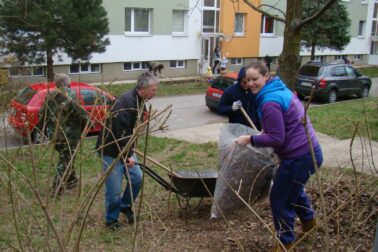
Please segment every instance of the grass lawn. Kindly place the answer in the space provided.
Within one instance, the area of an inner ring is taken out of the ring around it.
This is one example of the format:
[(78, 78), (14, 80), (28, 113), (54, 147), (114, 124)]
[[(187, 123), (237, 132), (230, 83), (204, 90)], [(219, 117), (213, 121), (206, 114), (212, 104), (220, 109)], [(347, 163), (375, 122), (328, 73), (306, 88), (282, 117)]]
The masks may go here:
[[(142, 202), (136, 235), (135, 226), (125, 224), (125, 219), (122, 215), (119, 220), (126, 226), (118, 231), (109, 231), (104, 224), (104, 202), (103, 187), (99, 188), (99, 193), (94, 197), (85, 222), (80, 245), (80, 251), (131, 251), (134, 237), (136, 237), (136, 251), (240, 251), (241, 246), (244, 251), (268, 251), (273, 244), (273, 239), (268, 230), (251, 211), (242, 210), (224, 219), (208, 220), (212, 201), (205, 199), (201, 207), (196, 210), (184, 210), (180, 208), (174, 194), (170, 193), (146, 175), (142, 194), (136, 203)], [(31, 152), (26, 148), (0, 153), (2, 160), (0, 164), (0, 199), (3, 204), (0, 210), (0, 251), (18, 251), (22, 245), (23, 250), (38, 251), (46, 250), (57, 251), (59, 247), (51, 228), (47, 229), (46, 217), (25, 179), (35, 186), (39, 194), (60, 238), (65, 238), (72, 222), (73, 230), (66, 247), (67, 251), (72, 251), (79, 236), (79, 229), (86, 212), (86, 208), (79, 210), (80, 216), (77, 221), (73, 222), (75, 213), (90, 190), (101, 177), (101, 161), (93, 152), (95, 139), (86, 139), (76, 159), (76, 171), (82, 175), (80, 195), (78, 188), (68, 191), (56, 201), (46, 197), (57, 156), (50, 146), (40, 146), (32, 148)], [(332, 251), (341, 247), (344, 252), (348, 244), (361, 247), (361, 251), (369, 251), (372, 247), (371, 241), (374, 236), (378, 206), (376, 201), (372, 200), (378, 181), (374, 178), (363, 178), (350, 172), (330, 170), (323, 167), (320, 174), (324, 190), (328, 192), (325, 198), (327, 215), (331, 215), (335, 209), (344, 204), (330, 223), (331, 239), (341, 239), (339, 244), (331, 246)], [(195, 144), (163, 138), (149, 137), (148, 154), (174, 170), (211, 169), (218, 167), (217, 144)], [(298, 246), (299, 251), (324, 251), (324, 226), (321, 230), (317, 230)], [(264, 201), (253, 205), (254, 211), (273, 229), (269, 203)], [(308, 184), (307, 191), (313, 201), (316, 209), (320, 209), (320, 201), (316, 182), (313, 178)], [(355, 201), (343, 203), (351, 194), (355, 194), (353, 187), (360, 180)], [(166, 172), (152, 165), (155, 171), (167, 179)], [(18, 171), (10, 170), (4, 159), (10, 162)], [(191, 199), (192, 208), (197, 205), (199, 199)], [(351, 218), (355, 220), (356, 227), (351, 224)], [(315, 241), (319, 250), (313, 250)], [(51, 248), (47, 249), (47, 239)], [(144, 149), (142, 143), (138, 149)], [(50, 157), (54, 158), (50, 165)]]
[[(14, 170), (11, 174), (12, 183), (17, 190), (13, 188), (12, 201), (16, 202), (16, 212), (18, 223), (18, 229), (23, 240), (30, 236), (32, 245), (38, 252), (47, 246), (43, 238), (45, 231), (41, 231), (47, 226), (44, 214), (29, 186), (23, 177), (29, 180), (31, 184), (35, 185), (45, 203), (57, 159), (56, 153), (51, 146), (32, 147), (31, 153), (27, 148), (0, 153), (7, 160), (18, 170), (18, 176)], [(82, 174), (82, 185), (81, 189), (82, 195), (78, 198), (77, 190), (67, 192), (66, 196), (54, 201), (50, 199), (48, 205), (48, 212), (61, 238), (65, 235), (74, 213), (78, 206), (90, 189), (101, 178), (101, 162), (98, 156), (94, 153), (95, 139), (86, 139), (82, 148), (76, 159), (76, 171)], [(213, 143), (197, 145), (171, 139), (151, 137), (149, 139), (149, 155), (174, 170), (203, 170), (216, 169), (218, 165), (217, 146)], [(82, 242), (84, 250), (99, 251), (130, 251), (132, 244), (132, 236), (133, 228), (131, 224), (124, 234), (111, 232), (104, 227), (103, 210), (103, 189), (101, 188), (93, 203), (88, 219)], [(12, 210), (8, 193), (9, 185), (6, 181), (9, 176), (7, 166), (3, 158), (0, 164), (0, 202), (6, 202), (0, 210), (0, 251), (9, 250), (9, 243), (18, 246), (15, 225), (12, 219)], [(166, 212), (168, 202), (175, 211), (180, 209), (174, 195), (168, 200), (168, 193), (147, 175), (144, 190), (142, 217), (145, 220), (157, 221), (148, 228), (155, 227), (159, 229), (159, 217), (155, 214), (162, 211)], [(78, 235), (78, 223), (75, 223), (71, 241), (68, 246), (72, 248), (73, 244)], [(162, 176), (169, 180), (166, 172), (151, 164), (146, 163), (152, 167)], [(139, 246), (145, 247), (152, 242), (141, 239)], [(53, 247), (57, 248), (57, 243), (51, 239)], [(143, 150), (144, 144), (140, 142), (139, 149)], [(82, 220), (84, 214), (84, 210), (80, 215)], [(48, 235), (53, 236), (51, 228)], [(152, 208), (157, 213), (150, 213)]]
[[(71, 223), (73, 223), (73, 230), (66, 247), (67, 251), (72, 251), (80, 233), (80, 226), (85, 217), (84, 228), (80, 244), (80, 251), (131, 251), (134, 237), (136, 237), (136, 251), (239, 251), (241, 246), (246, 251), (268, 251), (273, 244), (273, 237), (252, 211), (242, 210), (225, 219), (209, 220), (211, 200), (206, 198), (199, 209), (191, 211), (181, 209), (174, 194), (167, 191), (148, 176), (146, 176), (142, 195), (138, 199), (137, 204), (141, 203), (139, 222), (135, 236), (136, 226), (125, 224), (125, 219), (122, 215), (119, 220), (126, 225), (121, 230), (113, 232), (107, 229), (104, 224), (104, 202), (103, 187), (94, 186), (101, 178), (101, 162), (98, 156), (94, 153), (95, 139), (86, 139), (78, 154), (75, 165), (77, 173), (81, 175), (81, 187), (68, 191), (56, 201), (47, 197), (51, 179), (54, 174), (57, 156), (51, 145), (39, 146), (14, 150), (0, 151), (0, 199), (3, 205), (0, 209), (0, 251), (24, 249), (38, 251), (45, 250), (57, 251), (59, 247), (51, 228), (47, 228), (48, 224), (43, 209), (47, 211), (61, 240), (66, 237)], [(374, 237), (378, 204), (376, 200), (378, 182), (376, 178), (353, 174), (348, 170), (328, 169), (324, 166), (320, 172), (320, 180), (325, 192), (325, 216), (331, 216), (337, 208), (337, 215), (333, 216), (329, 223), (331, 239), (341, 241), (331, 246), (331, 251), (349, 251), (347, 246), (360, 247), (362, 252), (372, 250), (371, 241)], [(217, 143), (193, 144), (187, 142), (150, 136), (148, 147), (148, 155), (174, 170), (209, 170), (219, 167)], [(312, 107), (309, 112), (315, 128), (321, 132), (343, 138), (351, 137), (355, 121), (364, 124), (362, 104), (365, 103), (373, 137), (377, 138), (377, 108), (378, 98), (374, 98), (316, 107)], [(322, 229), (317, 230), (299, 245), (298, 251), (323, 251), (325, 247), (324, 224)], [(306, 187), (319, 216), (323, 216), (317, 181), (313, 178)], [(273, 227), (269, 204), (265, 202), (253, 204), (254, 211), (272, 228)], [(98, 190), (89, 208), (78, 207), (90, 193), (91, 188)], [(26, 180), (32, 184), (41, 196), (43, 203), (42, 209)], [(156, 172), (169, 181), (166, 172), (147, 162)], [(144, 141), (140, 137), (138, 149), (143, 151)], [(80, 208), (78, 221), (74, 221), (75, 212)], [(191, 199), (192, 208), (200, 199)], [(315, 241), (319, 250), (313, 250)], [(48, 240), (51, 248), (46, 250)], [(351, 202), (350, 197), (356, 197)]]
[[(46, 210), (60, 238), (66, 237), (70, 224), (73, 223), (73, 231), (65, 249), (72, 251), (79, 236), (79, 227), (86, 216), (80, 246), (80, 251), (130, 251), (136, 236), (136, 251), (239, 251), (242, 246), (245, 251), (268, 251), (273, 244), (273, 239), (267, 229), (252, 212), (242, 210), (226, 219), (209, 220), (211, 201), (206, 199), (201, 208), (191, 211), (181, 209), (174, 195), (164, 189), (149, 177), (145, 177), (143, 193), (136, 203), (142, 202), (138, 226), (128, 225), (116, 232), (109, 231), (104, 225), (104, 202), (103, 187), (94, 187), (101, 177), (101, 161), (94, 152), (95, 139), (86, 139), (76, 159), (76, 172), (82, 176), (80, 189), (69, 190), (59, 200), (53, 200), (46, 196), (54, 173), (57, 156), (51, 145), (39, 146), (14, 150), (0, 151), (0, 200), (3, 204), (0, 210), (0, 251), (40, 251), (44, 250), (57, 251), (59, 247), (52, 230), (48, 226), (44, 211)], [(377, 194), (378, 182), (376, 178), (351, 173), (350, 170), (334, 170), (323, 167), (320, 172), (320, 179), (325, 195), (326, 206), (321, 205), (318, 186), (314, 177), (306, 188), (320, 217), (325, 218), (320, 210), (325, 209), (325, 216), (331, 216), (329, 223), (331, 240), (336, 242), (331, 246), (330, 251), (347, 251), (357, 247), (362, 251), (371, 251), (378, 212)], [(361, 134), (366, 135), (366, 125), (369, 125), (372, 140), (378, 141), (378, 98), (370, 98), (309, 108), (309, 113), (312, 122), (317, 131), (343, 139), (351, 137), (358, 122)], [(148, 155), (174, 170), (208, 170), (219, 167), (217, 144), (213, 143), (205, 144), (192, 144), (187, 142), (150, 136), (148, 147)], [(207, 84), (199, 82), (180, 84), (161, 84), (159, 91), (161, 95), (173, 95), (205, 92)], [(299, 245), (298, 251), (324, 251), (325, 247), (324, 223), (322, 228), (315, 231)], [(272, 229), (273, 225), (269, 204), (263, 202), (254, 205), (254, 210)], [(73, 222), (75, 214), (92, 187), (98, 190), (85, 217), (86, 208), (81, 209), (78, 220)], [(114, 95), (118, 95), (127, 89), (132, 88), (133, 84), (107, 86)], [(42, 208), (26, 181), (30, 182), (40, 195), (43, 202)], [(169, 181), (166, 172), (147, 162), (152, 168)], [(140, 151), (145, 147), (141, 137), (138, 147)], [(193, 199), (192, 207), (199, 199)], [(47, 248), (49, 240), (51, 248)], [(338, 209), (337, 215), (333, 212)], [(125, 223), (124, 217), (121, 221)]]
[[(191, 81), (193, 82), (174, 83), (170, 83), (160, 82), (158, 89), (157, 96), (171, 96), (182, 95), (201, 94), (205, 94), (206, 90), (208, 86), (208, 83), (204, 81)], [(133, 83), (129, 84), (117, 84), (100, 86), (101, 88), (106, 90), (112, 94), (118, 96), (124, 92), (134, 87), (136, 85)]]
[(370, 66), (372, 67), (368, 67), (358, 68), (358, 71), (363, 75), (367, 76), (371, 78), (376, 77), (378, 77), (378, 66)]
[(370, 98), (368, 99), (359, 99), (351, 101), (331, 104), (309, 108), (309, 114), (312, 123), (316, 130), (322, 133), (341, 139), (347, 139), (352, 137), (356, 127), (359, 129), (359, 133), (364, 136), (367, 136), (367, 124), (369, 127), (372, 140), (378, 141), (378, 98)]

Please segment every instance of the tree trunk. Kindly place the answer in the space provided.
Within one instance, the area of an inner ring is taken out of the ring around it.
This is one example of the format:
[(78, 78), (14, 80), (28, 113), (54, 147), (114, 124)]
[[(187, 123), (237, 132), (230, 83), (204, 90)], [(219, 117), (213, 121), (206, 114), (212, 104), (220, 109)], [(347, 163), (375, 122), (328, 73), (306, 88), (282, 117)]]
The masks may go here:
[(47, 81), (49, 82), (53, 82), (54, 80), (53, 63), (53, 54), (51, 50), (47, 49), (46, 53), (47, 57), (46, 56), (47, 60)]
[(286, 15), (286, 23), (284, 32), (284, 36), (283, 49), (281, 54), (279, 58), (279, 70), (281, 79), (285, 82), (290, 89), (294, 90), (295, 85), (296, 81), (296, 75), (301, 63), (299, 52), (300, 52), (300, 43), (301, 39), (300, 35), (300, 28), (297, 27), (301, 21), (302, 17), (302, 0), (287, 0)]
[(316, 46), (315, 42), (312, 42), (311, 47), (311, 60), (315, 60), (315, 48)]

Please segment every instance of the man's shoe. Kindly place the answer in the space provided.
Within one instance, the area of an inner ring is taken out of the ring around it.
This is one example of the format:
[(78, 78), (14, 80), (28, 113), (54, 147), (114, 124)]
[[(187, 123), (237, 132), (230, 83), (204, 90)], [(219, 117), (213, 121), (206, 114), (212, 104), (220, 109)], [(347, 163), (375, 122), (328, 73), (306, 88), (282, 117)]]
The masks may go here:
[(66, 188), (68, 189), (72, 189), (76, 187), (77, 185), (78, 187), (79, 182), (79, 178), (75, 176), (76, 177), (74, 177), (68, 181), (67, 180)]
[(132, 209), (130, 208), (132, 207), (127, 207), (129, 208), (121, 208), (120, 212), (121, 212), (126, 215), (129, 225), (130, 224), (134, 223), (134, 214)]
[(303, 221), (301, 222), (302, 232), (306, 233), (308, 232), (317, 226), (316, 218), (314, 218), (308, 221)]
[(121, 228), (122, 228), (121, 222), (120, 224), (118, 220), (112, 220), (114, 221), (110, 221), (105, 223), (107, 227), (108, 228), (113, 231), (115, 231)]

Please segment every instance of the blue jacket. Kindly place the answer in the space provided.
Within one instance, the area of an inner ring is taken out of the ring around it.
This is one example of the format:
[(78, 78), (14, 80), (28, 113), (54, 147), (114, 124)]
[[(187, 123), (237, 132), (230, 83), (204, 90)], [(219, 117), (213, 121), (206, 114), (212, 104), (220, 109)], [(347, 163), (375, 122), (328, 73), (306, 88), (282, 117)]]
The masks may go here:
[(279, 104), (283, 113), (286, 113), (293, 98), (293, 94), (282, 81), (277, 77), (273, 77), (275, 78), (270, 79), (265, 85), (258, 93), (256, 97), (256, 99), (258, 106), (258, 115), (260, 119), (263, 117), (262, 106), (267, 102), (275, 102)]
[(255, 96), (249, 89), (247, 90), (243, 89), (239, 82), (236, 83), (226, 89), (225, 89), (224, 93), (221, 98), (217, 108), (219, 113), (223, 115), (227, 115), (229, 118), (229, 123), (239, 123), (251, 127), (247, 120), (245, 118), (241, 110), (235, 111), (232, 110), (232, 103), (240, 99), (243, 107), (259, 131), (261, 128), (257, 113), (257, 108)]

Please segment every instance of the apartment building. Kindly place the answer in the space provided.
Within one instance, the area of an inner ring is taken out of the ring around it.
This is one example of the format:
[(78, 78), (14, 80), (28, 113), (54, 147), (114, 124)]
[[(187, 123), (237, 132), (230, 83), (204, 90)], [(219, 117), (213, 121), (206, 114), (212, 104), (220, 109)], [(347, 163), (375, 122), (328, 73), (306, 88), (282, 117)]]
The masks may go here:
[[(242, 65), (246, 65), (253, 59), (262, 58), (269, 54), (272, 60), (271, 68), (275, 70), (277, 66), (277, 58), (281, 54), (283, 42), (284, 24), (253, 10), (242, 1), (218, 0), (166, 0), (162, 1), (146, 0), (128, 0), (122, 1), (103, 0), (103, 5), (107, 11), (110, 31), (108, 36), (110, 43), (105, 52), (100, 54), (94, 53), (89, 62), (73, 61), (62, 52), (54, 58), (54, 72), (63, 72), (69, 74), (72, 80), (78, 80), (91, 83), (96, 82), (104, 82), (136, 79), (139, 74), (146, 69), (149, 62), (157, 62), (164, 65), (163, 74), (169, 78), (189, 76), (193, 76), (206, 73), (209, 66), (213, 66), (214, 60), (214, 50), (215, 46), (220, 46), (222, 57), (228, 58), (228, 71), (238, 71)], [(378, 0), (343, 0), (350, 14), (351, 22), (350, 32), (352, 36), (350, 44), (343, 51), (327, 50), (316, 50), (316, 60), (332, 61), (341, 59), (343, 55), (348, 56), (355, 65), (371, 64), (378, 65)], [(11, 78), (15, 81), (37, 82), (46, 80), (45, 66), (37, 66), (32, 68), (25, 74), (10, 71)], [(264, 4), (275, 6), (276, 10), (270, 9), (269, 12), (282, 17), (286, 7), (286, 1), (263, 0)], [(303, 64), (310, 59), (310, 51), (302, 47), (301, 54)]]
[[(316, 50), (315, 60), (322, 61), (329, 61), (342, 60), (342, 56), (346, 56), (352, 61), (354, 65), (365, 65), (367, 64), (378, 65), (378, 31), (377, 18), (378, 0), (343, 0), (343, 2), (346, 6), (351, 20), (350, 32), (351, 36), (350, 42), (343, 51), (339, 51), (326, 49), (322, 50)], [(277, 65), (277, 58), (280, 54), (282, 50), (283, 40), (284, 24), (276, 21), (267, 19), (264, 19), (270, 23), (272, 28), (267, 32), (262, 26), (260, 37), (260, 56), (269, 55), (273, 57), (273, 70)], [(269, 5), (274, 5), (284, 11), (286, 8), (284, 1), (264, 0), (263, 2)], [(302, 58), (302, 63), (309, 61), (311, 53), (310, 49), (302, 48), (300, 54)], [(278, 12), (274, 14), (280, 15)]]
[[(201, 57), (201, 38), (202, 16), (201, 8), (197, 6), (199, 0), (166, 0), (162, 1), (146, 0), (142, 1), (136, 0), (117, 1), (109, 0), (104, 0), (103, 5), (107, 12), (109, 23), (109, 36), (110, 44), (104, 53), (93, 53), (89, 62), (73, 61), (63, 52), (54, 57), (54, 72), (61, 72), (69, 74), (72, 80), (93, 83), (135, 79), (146, 69), (149, 62), (157, 62), (164, 65), (163, 74), (169, 77), (193, 76), (198, 73), (199, 61)], [(15, 80), (31, 82), (46, 81), (45, 66), (32, 68), (29, 72), (20, 75), (19, 71), (10, 77)]]

